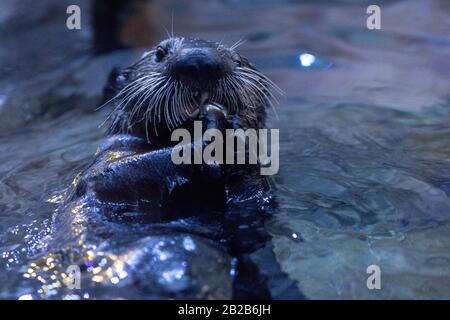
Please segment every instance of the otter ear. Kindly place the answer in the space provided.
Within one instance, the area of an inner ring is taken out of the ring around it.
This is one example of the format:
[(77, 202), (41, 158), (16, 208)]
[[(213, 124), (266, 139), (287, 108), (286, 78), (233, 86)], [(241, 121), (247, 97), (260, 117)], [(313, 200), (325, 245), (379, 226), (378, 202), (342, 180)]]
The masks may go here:
[(116, 67), (110, 72), (107, 82), (103, 90), (103, 99), (102, 103), (106, 103), (107, 102), (113, 98), (125, 87), (128, 80), (128, 76), (127, 72)]

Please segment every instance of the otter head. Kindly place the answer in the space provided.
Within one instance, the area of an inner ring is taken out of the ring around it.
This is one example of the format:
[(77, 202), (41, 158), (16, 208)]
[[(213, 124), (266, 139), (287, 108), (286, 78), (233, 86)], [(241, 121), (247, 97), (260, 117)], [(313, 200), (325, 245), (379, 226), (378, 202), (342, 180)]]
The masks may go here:
[(272, 89), (279, 90), (268, 78), (259, 72), (242, 56), (235, 51), (235, 47), (227, 47), (222, 44), (198, 39), (191, 39), (174, 37), (165, 40), (144, 54), (138, 62), (116, 75), (113, 86), (115, 90), (113, 97), (109, 101), (113, 106), (111, 131), (118, 133), (132, 132), (138, 135), (145, 134), (147, 137), (167, 132), (184, 125), (196, 112), (206, 102), (218, 104), (224, 107), (228, 114), (236, 114), (248, 121), (250, 126), (258, 126), (258, 121), (265, 121), (265, 107), (272, 106), (275, 101)]

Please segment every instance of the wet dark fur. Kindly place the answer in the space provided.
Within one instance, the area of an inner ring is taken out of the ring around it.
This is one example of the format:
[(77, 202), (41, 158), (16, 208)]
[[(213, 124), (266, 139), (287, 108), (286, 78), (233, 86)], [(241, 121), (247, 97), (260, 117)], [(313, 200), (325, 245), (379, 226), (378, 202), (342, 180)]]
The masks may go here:
[[(168, 124), (170, 115), (162, 111), (152, 114), (147, 112), (151, 106), (141, 102), (147, 99), (138, 93), (124, 104), (127, 95), (123, 92), (147, 73), (156, 72), (174, 78), (172, 67), (180, 56), (180, 52), (185, 48), (207, 47), (212, 49), (222, 65), (217, 71), (221, 76), (230, 75), (238, 68), (253, 68), (248, 61), (233, 50), (216, 43), (178, 38), (172, 38), (163, 42), (143, 56), (138, 62), (127, 69), (113, 72), (105, 89), (106, 106), (112, 110), (109, 120), (108, 136), (104, 144), (100, 147), (92, 164), (81, 174), (73, 190), (70, 201), (84, 197), (93, 198), (107, 208), (111, 219), (122, 221), (157, 222), (172, 221), (182, 218), (190, 218), (192, 225), (185, 227), (195, 233), (198, 225), (207, 226), (203, 236), (222, 242), (239, 261), (235, 290), (235, 298), (270, 298), (266, 278), (251, 261), (249, 254), (265, 246), (269, 237), (264, 228), (264, 222), (274, 202), (270, 179), (260, 174), (258, 165), (173, 165), (170, 155), (175, 142), (170, 141), (170, 133), (176, 127), (191, 128), (193, 120), (200, 119), (206, 128), (215, 128), (221, 130), (228, 128), (265, 128), (266, 108), (272, 103), (267, 82), (261, 81), (260, 89), (267, 93), (253, 98), (251, 108), (239, 99), (228, 99), (234, 92), (229, 92), (213, 101), (224, 106), (229, 112), (210, 112), (199, 106), (200, 114), (193, 119), (187, 116), (172, 126)], [(218, 85), (218, 76), (196, 82), (196, 78), (185, 81), (190, 90), (214, 90)], [(165, 105), (174, 108), (175, 101), (168, 101)], [(134, 216), (124, 215), (128, 212), (140, 212)], [(158, 54), (162, 47), (165, 55), (161, 58)], [(134, 109), (139, 102), (143, 106), (138, 110)], [(195, 108), (186, 107), (188, 113)], [(287, 293), (293, 286), (288, 286)]]

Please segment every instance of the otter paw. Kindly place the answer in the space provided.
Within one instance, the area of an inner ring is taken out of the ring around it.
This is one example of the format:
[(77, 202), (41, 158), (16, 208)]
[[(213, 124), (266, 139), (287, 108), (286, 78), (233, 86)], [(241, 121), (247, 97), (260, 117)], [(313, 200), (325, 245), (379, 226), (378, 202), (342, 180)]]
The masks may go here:
[(203, 121), (204, 129), (217, 129), (223, 131), (228, 127), (228, 123), (226, 119), (227, 115), (227, 110), (222, 106), (218, 104), (208, 103), (200, 108), (199, 114), (198, 118)]

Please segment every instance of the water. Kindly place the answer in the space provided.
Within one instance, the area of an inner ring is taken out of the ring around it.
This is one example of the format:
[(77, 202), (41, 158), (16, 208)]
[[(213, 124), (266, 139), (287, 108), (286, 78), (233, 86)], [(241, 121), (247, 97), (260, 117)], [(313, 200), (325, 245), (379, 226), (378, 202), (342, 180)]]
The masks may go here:
[[(297, 104), (286, 108), (283, 128), (290, 133), (282, 136), (281, 173), (276, 179), (279, 185), (280, 210), (268, 227), (274, 235), (275, 250), (284, 270), (297, 279), (301, 288), (310, 298), (448, 298), (450, 237), (449, 228), (449, 134), (447, 111), (416, 115), (382, 108), (378, 109), (369, 108), (365, 105), (339, 104), (328, 106), (307, 106), (300, 111)], [(373, 293), (366, 288), (366, 268), (373, 263), (381, 267), (383, 289)]]
[[(283, 2), (274, 6), (271, 0), (259, 5), (234, 1), (168, 3), (162, 10), (175, 12), (175, 31), (232, 44), (244, 36), (249, 40), (239, 49), (287, 93), (270, 122), (272, 128), (280, 128), (280, 172), (275, 177), (279, 207), (267, 224), (277, 262), (307, 298), (347, 299), (352, 298), (450, 298), (450, 68), (449, 5), (442, 1), (398, 1), (383, 7), (382, 31), (365, 30), (365, 6), (348, 1), (339, 5), (332, 2)], [(108, 110), (94, 112), (107, 71), (116, 63), (127, 64), (139, 54), (139, 50), (92, 58), (87, 52), (86, 35), (56, 32), (46, 49), (38, 49), (38, 56), (49, 52), (55, 58), (31, 63), (2, 58), (0, 68), (9, 72), (0, 79), (0, 130), (0, 298), (168, 298), (165, 292), (154, 287), (192, 286), (183, 261), (194, 267), (189, 272), (203, 275), (192, 298), (230, 298), (233, 260), (217, 246), (195, 236), (163, 234), (147, 238), (140, 226), (135, 226), (136, 235), (124, 235), (121, 244), (84, 238), (80, 247), (59, 255), (47, 245), (55, 226), (54, 212), (59, 194), (91, 159), (104, 134), (99, 126)], [(60, 267), (74, 255), (87, 255), (93, 265), (86, 266), (81, 291), (74, 292), (64, 287)], [(382, 272), (382, 290), (367, 290), (367, 266), (377, 264)], [(125, 231), (106, 222), (98, 227), (119, 235)], [(60, 48), (62, 40), (72, 49), (70, 54)], [(39, 43), (32, 42), (26, 45), (35, 51)], [(4, 31), (0, 37), (15, 43)], [(33, 32), (46, 32), (47, 25)], [(151, 268), (157, 263), (162, 266), (157, 271)], [(30, 20), (39, 21), (39, 12)], [(26, 47), (21, 57), (28, 56)]]

